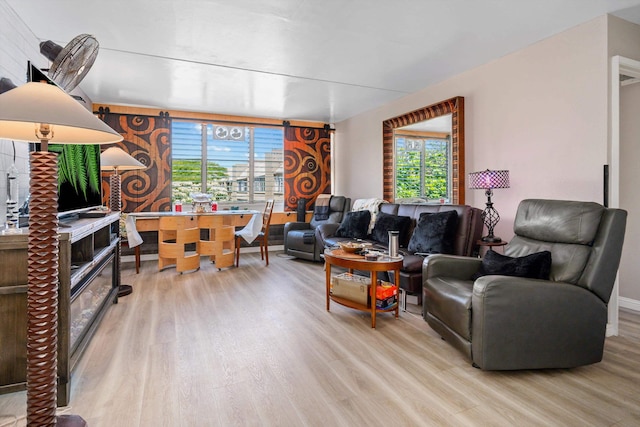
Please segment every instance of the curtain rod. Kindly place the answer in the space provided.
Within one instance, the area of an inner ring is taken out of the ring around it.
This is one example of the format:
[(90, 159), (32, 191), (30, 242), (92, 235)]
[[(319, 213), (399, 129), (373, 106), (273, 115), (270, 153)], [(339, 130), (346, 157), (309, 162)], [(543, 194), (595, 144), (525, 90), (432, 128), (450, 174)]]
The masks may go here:
[(322, 127), (318, 126), (291, 126), (289, 121), (282, 121), (282, 124), (270, 124), (248, 121), (242, 121), (218, 119), (198, 119), (174, 116), (170, 116), (169, 112), (161, 111), (159, 112), (158, 116), (151, 116), (143, 114), (119, 113), (111, 113), (108, 107), (100, 107), (97, 111), (93, 111), (93, 114), (104, 115), (111, 114), (115, 114), (131, 116), (140, 116), (157, 117), (165, 119), (171, 119), (194, 122), (202, 122), (215, 124), (216, 123), (260, 126), (269, 127), (291, 127), (300, 128), (323, 129), (330, 131), (336, 131), (328, 124), (324, 124)]

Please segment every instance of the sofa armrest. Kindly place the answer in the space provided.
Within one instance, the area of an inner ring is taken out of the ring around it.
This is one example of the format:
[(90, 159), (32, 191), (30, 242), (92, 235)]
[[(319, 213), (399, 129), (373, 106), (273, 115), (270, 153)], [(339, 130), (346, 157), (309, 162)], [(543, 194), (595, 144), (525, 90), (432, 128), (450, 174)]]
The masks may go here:
[(296, 230), (302, 230), (311, 229), (311, 227), (310, 223), (302, 222), (286, 222), (284, 226), (284, 237), (289, 231)]
[(568, 283), (504, 276), (483, 276), (475, 281), (472, 296), (472, 348), (473, 362), (483, 369), (534, 369), (572, 367), (599, 362), (602, 356), (607, 319), (607, 307), (595, 294), (584, 288)]
[(324, 242), (325, 238), (333, 237), (338, 229), (340, 225), (339, 223), (325, 223), (320, 225), (316, 229), (316, 237), (320, 237), (322, 242)]
[(288, 234), (290, 231), (299, 230), (311, 230), (311, 224), (304, 222), (287, 222), (284, 226), (283, 233), (285, 254), (286, 252), (287, 254), (289, 249)]
[(439, 276), (451, 277), (462, 280), (471, 280), (472, 276), (477, 272), (482, 262), (479, 258), (468, 257), (453, 255), (433, 254), (426, 257), (423, 262), (422, 273), (422, 278), (423, 282), (429, 278)]

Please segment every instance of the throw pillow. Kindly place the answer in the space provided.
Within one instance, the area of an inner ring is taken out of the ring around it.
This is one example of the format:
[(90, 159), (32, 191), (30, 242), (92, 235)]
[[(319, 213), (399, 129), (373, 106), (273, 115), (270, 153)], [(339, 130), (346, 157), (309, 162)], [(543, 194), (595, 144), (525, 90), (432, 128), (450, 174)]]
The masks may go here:
[(361, 211), (353, 211), (346, 213), (345, 217), (334, 235), (337, 237), (347, 237), (357, 239), (364, 239), (367, 237), (369, 224), (371, 217), (371, 212), (367, 210)]
[(521, 257), (515, 258), (500, 254), (490, 249), (485, 255), (478, 271), (473, 277), (474, 280), (485, 275), (501, 275), (523, 277), (537, 279), (549, 280), (551, 265), (551, 252), (547, 251), (538, 252)]
[(387, 246), (389, 241), (388, 234), (389, 231), (399, 231), (401, 245), (403, 244), (403, 240), (409, 231), (411, 224), (411, 218), (407, 216), (400, 216), (379, 212), (377, 216), (375, 224), (371, 234), (372, 239)]
[(408, 245), (408, 251), (415, 253), (426, 253), (430, 254), (434, 253), (451, 254), (454, 252), (454, 246), (455, 234), (457, 229), (458, 217), (457, 211), (452, 210), (450, 211), (431, 213), (424, 212), (420, 215), (418, 223), (415, 227)]

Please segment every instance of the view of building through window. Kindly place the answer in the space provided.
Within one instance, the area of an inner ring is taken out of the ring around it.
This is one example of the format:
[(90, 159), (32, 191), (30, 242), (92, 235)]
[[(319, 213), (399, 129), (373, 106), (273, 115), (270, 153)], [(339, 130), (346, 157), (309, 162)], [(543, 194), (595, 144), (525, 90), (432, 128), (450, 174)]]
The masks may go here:
[(284, 195), (283, 158), (284, 130), (280, 127), (262, 127), (256, 126), (179, 121), (174, 119), (172, 125), (172, 201), (192, 202), (191, 193), (202, 193), (209, 194), (213, 200), (224, 202), (252, 203), (265, 201), (270, 198), (280, 202)]
[(400, 199), (411, 198), (422, 198), (428, 200), (450, 200), (451, 196), (450, 174), (450, 138), (421, 138), (401, 136), (397, 136), (395, 145), (396, 149), (395, 162), (396, 198)]

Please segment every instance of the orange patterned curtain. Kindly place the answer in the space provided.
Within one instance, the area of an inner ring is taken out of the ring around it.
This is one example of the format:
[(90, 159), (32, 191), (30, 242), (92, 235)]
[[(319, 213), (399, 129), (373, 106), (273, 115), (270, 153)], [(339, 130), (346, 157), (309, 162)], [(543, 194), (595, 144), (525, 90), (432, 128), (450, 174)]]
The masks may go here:
[[(109, 109), (101, 107), (97, 115), (111, 127), (123, 136), (124, 140), (116, 144), (121, 148), (145, 165), (148, 169), (121, 172), (122, 192), (122, 212), (140, 212), (149, 211), (154, 212), (171, 211), (171, 120), (168, 113), (160, 112), (159, 116), (150, 116), (110, 113)], [(109, 177), (112, 172), (102, 172), (103, 200), (107, 206), (110, 192), (109, 183)]]
[(323, 129), (285, 126), (284, 137), (284, 164), (285, 210), (296, 210), (299, 198), (307, 199), (307, 210), (311, 209), (316, 198), (320, 194), (329, 194), (331, 190), (330, 143), (330, 130), (327, 126)]

